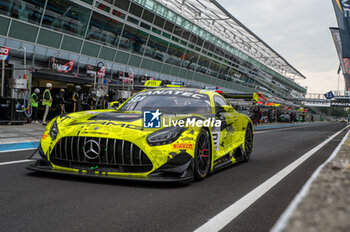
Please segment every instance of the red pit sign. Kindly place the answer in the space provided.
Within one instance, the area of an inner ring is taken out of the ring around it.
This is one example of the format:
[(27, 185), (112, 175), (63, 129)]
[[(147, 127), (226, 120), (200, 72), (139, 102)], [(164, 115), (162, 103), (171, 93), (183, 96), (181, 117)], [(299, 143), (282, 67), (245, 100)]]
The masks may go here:
[(7, 60), (9, 59), (9, 55), (10, 49), (6, 47), (0, 47), (0, 60)]

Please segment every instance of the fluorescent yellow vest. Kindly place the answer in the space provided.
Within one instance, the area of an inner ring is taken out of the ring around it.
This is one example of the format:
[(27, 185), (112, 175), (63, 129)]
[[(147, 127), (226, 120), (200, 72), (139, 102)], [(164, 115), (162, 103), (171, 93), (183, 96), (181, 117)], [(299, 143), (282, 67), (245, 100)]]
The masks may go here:
[[(50, 89), (46, 89), (44, 92), (43, 96), (43, 100), (42, 105), (45, 105), (43, 106), (48, 105), (50, 108), (52, 104), (51, 99), (52, 99), (51, 94), (49, 90)], [(49, 94), (49, 99), (47, 99), (49, 100), (45, 99), (45, 93), (48, 92)]]

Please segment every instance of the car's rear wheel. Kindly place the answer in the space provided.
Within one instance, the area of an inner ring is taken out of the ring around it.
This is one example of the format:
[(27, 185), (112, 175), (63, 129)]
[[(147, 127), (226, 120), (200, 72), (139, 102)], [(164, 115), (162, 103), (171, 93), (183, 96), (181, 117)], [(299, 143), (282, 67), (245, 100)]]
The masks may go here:
[(253, 135), (251, 126), (247, 125), (245, 136), (244, 147), (244, 161), (248, 161), (250, 158), (251, 154), (253, 150)]
[(211, 146), (209, 132), (204, 129), (202, 129), (198, 135), (196, 144), (194, 162), (194, 176), (196, 180), (201, 180), (205, 178), (208, 174), (210, 170), (211, 162)]

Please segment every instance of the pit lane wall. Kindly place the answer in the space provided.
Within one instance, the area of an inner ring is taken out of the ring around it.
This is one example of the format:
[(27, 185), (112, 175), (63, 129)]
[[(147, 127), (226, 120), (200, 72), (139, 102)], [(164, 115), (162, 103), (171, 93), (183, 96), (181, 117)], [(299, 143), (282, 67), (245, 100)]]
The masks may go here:
[(350, 137), (348, 132), (325, 165), (315, 172), (313, 175), (315, 179), (310, 178), (310, 182), (306, 183), (304, 187), (278, 221), (271, 231), (272, 232), (314, 232), (318, 231), (341, 232), (350, 231)]

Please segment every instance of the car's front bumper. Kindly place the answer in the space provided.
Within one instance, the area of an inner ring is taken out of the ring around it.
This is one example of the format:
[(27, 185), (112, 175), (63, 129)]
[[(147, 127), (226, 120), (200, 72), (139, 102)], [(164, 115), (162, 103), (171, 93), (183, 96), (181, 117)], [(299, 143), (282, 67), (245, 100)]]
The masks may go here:
[(57, 168), (53, 167), (49, 161), (40, 153), (40, 149), (37, 149), (33, 155), (28, 158), (32, 159), (37, 160), (37, 162), (26, 167), (28, 170), (49, 173), (53, 173), (69, 175), (92, 177), (103, 178), (108, 178), (128, 180), (146, 181), (165, 182), (189, 182), (194, 179), (193, 174), (193, 158), (189, 154), (185, 153), (181, 153), (172, 160), (171, 160), (162, 166), (146, 176), (138, 175), (133, 175), (133, 173), (115, 173), (106, 171), (92, 170), (78, 170), (66, 168)]

